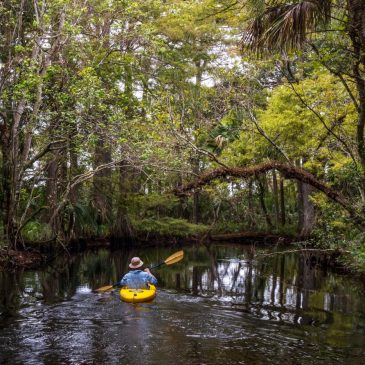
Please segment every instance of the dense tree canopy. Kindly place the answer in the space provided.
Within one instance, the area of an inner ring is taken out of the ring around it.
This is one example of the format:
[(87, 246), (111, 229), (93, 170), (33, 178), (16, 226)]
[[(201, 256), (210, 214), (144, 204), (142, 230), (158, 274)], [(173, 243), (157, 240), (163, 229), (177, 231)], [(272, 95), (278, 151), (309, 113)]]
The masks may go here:
[[(1, 174), (0, 195), (3, 241), (15, 247), (19, 242), (48, 240), (67, 241), (76, 237), (107, 236), (122, 237), (158, 235), (188, 235), (205, 232), (225, 232), (253, 230), (314, 235), (343, 244), (363, 230), (365, 219), (365, 153), (364, 136), (365, 114), (365, 5), (362, 0), (294, 1), (238, 1), (216, 0), (185, 1), (61, 0), (16, 1), (6, 0), (0, 4), (0, 164)], [(247, 175), (227, 173), (252, 167), (254, 173)], [(190, 189), (193, 194), (184, 197), (173, 192)], [(269, 161), (274, 161), (271, 169), (259, 169)], [(296, 171), (295, 177), (284, 171)]]

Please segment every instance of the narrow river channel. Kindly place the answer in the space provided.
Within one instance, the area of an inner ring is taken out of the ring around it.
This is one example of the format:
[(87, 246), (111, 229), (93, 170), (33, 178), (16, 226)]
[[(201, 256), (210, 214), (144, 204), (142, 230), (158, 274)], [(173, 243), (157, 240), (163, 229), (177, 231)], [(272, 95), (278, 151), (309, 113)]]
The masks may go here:
[(182, 262), (155, 271), (159, 284), (157, 298), (151, 303), (134, 305), (121, 302), (117, 289), (110, 293), (96, 294), (91, 290), (114, 282), (126, 271), (130, 258), (138, 254), (147, 264), (156, 264), (180, 248), (172, 247), (112, 251), (105, 249), (90, 251), (70, 257), (61, 257), (42, 270), (0, 274), (0, 364), (174, 364), (282, 364), (365, 364), (365, 284), (352, 277), (342, 275), (310, 265), (308, 257), (297, 253), (269, 255), (270, 249), (261, 249), (259, 259), (254, 257), (250, 246), (219, 245), (207, 247), (202, 245), (184, 247), (185, 257)]

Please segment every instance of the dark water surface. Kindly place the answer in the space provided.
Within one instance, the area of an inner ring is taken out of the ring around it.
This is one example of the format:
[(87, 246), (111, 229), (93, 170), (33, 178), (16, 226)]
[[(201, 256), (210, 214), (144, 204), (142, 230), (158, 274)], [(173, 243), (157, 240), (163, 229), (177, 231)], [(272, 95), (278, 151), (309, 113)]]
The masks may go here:
[(20, 272), (10, 274), (0, 273), (0, 364), (244, 364), (365, 364), (365, 309), (364, 284), (356, 279), (311, 266), (306, 255), (292, 254), (268, 255), (254, 261), (251, 246), (190, 246), (185, 248), (185, 258), (183, 262), (155, 271), (160, 283), (157, 297), (152, 303), (135, 305), (121, 302), (118, 291), (102, 294), (93, 294), (92, 289), (115, 282), (127, 269), (129, 259), (137, 254), (147, 263), (157, 264), (178, 249), (174, 248), (150, 248), (137, 251), (110, 251), (104, 249), (59, 259), (43, 270)]

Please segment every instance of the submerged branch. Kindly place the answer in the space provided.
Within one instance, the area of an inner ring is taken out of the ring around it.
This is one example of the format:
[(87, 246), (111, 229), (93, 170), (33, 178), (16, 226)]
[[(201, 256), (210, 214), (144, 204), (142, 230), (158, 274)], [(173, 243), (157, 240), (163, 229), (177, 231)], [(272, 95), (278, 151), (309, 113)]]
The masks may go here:
[(261, 258), (283, 254), (296, 253), (300, 252), (301, 253), (305, 252), (324, 253), (328, 252), (335, 253), (337, 252), (343, 254), (349, 254), (352, 252), (348, 250), (338, 249), (339, 248), (333, 249), (330, 248), (328, 249), (305, 248), (300, 248), (302, 249), (287, 250), (274, 252), (266, 254), (261, 254), (254, 257), (257, 258)]

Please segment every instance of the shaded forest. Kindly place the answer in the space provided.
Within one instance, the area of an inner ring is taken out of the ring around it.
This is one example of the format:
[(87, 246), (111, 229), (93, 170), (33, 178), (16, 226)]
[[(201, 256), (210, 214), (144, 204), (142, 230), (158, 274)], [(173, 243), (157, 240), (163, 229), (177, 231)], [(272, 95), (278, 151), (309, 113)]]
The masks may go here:
[(320, 246), (351, 252), (351, 265), (362, 269), (365, 264), (364, 230), (365, 226), (365, 4), (362, 0), (254, 1), (201, 0), (195, 1), (55, 0), (3, 0), (0, 5), (0, 182), (1, 228), (3, 245), (16, 249), (30, 242), (52, 242), (63, 244), (79, 238), (105, 237), (122, 239), (179, 238), (243, 232), (265, 232), (305, 238)]

